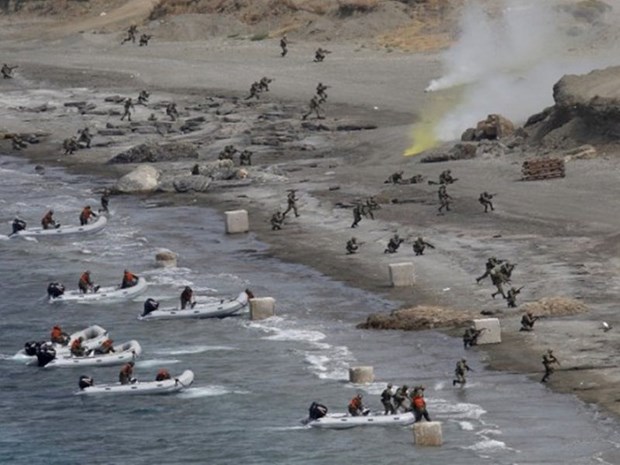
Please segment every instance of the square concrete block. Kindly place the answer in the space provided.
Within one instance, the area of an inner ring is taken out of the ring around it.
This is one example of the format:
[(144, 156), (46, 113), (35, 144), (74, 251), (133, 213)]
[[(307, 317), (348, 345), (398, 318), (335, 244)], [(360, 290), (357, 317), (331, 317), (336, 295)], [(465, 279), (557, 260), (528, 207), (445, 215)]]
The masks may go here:
[(394, 287), (401, 287), (412, 286), (415, 282), (414, 269), (414, 265), (410, 261), (405, 263), (401, 263), (389, 264), (389, 269), (391, 285)]
[(429, 422), (423, 421), (414, 423), (413, 427), (413, 431), (415, 444), (419, 446), (441, 446), (443, 442), (441, 422), (433, 421)]
[(249, 231), (249, 221), (248, 214), (246, 210), (237, 210), (235, 211), (229, 211), (225, 212), (226, 222), (226, 233), (231, 234), (244, 233)]
[(250, 316), (251, 320), (258, 320), (265, 319), (271, 317), (275, 315), (275, 299), (271, 297), (264, 297), (260, 298), (253, 298), (249, 300), (250, 308)]
[(501, 343), (501, 329), (499, 319), (495, 318), (488, 318), (486, 319), (477, 319), (473, 320), (475, 329), (478, 330), (485, 328), (485, 330), (479, 336), (477, 341), (478, 345), (488, 344)]
[(356, 384), (369, 384), (374, 382), (374, 370), (372, 366), (360, 366), (356, 367), (349, 367), (349, 382)]

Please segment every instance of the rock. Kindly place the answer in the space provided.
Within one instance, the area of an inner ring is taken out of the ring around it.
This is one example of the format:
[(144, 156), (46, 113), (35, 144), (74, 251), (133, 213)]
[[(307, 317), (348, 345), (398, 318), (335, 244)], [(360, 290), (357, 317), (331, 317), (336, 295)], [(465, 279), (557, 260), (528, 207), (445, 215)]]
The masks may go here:
[(88, 102), (84, 101), (74, 101), (72, 102), (68, 102), (64, 103), (64, 106), (67, 107), (71, 107), (80, 108), (80, 109), (86, 106)]
[(179, 193), (194, 192), (204, 192), (208, 190), (210, 183), (210, 178), (203, 176), (197, 176), (189, 174), (189, 175), (178, 176), (172, 181), (175, 191)]
[(129, 173), (120, 178), (117, 182), (114, 189), (115, 192), (124, 193), (130, 193), (151, 192), (156, 189), (160, 176), (160, 172), (151, 165), (145, 164), (146, 165), (141, 165)]
[(197, 170), (198, 174), (209, 177), (213, 179), (229, 179), (234, 176), (236, 171), (232, 160), (217, 160), (217, 161), (201, 164), (197, 164)]
[(327, 126), (323, 124), (304, 121), (304, 122), (301, 123), (301, 127), (307, 130), (314, 131), (330, 131), (331, 129)]
[(104, 100), (106, 102), (117, 103), (121, 103), (125, 101), (127, 99), (126, 98), (119, 95), (117, 95), (113, 96), (105, 97)]
[(161, 268), (170, 267), (177, 267), (177, 254), (167, 249), (163, 249), (155, 254), (156, 265)]
[(176, 142), (172, 143), (164, 144), (149, 143), (141, 144), (119, 154), (107, 162), (111, 164), (124, 163), (140, 163), (147, 162), (152, 163), (168, 161), (175, 161), (187, 159), (198, 159), (198, 153), (196, 148), (193, 144), (185, 142)]
[(336, 128), (337, 131), (353, 131), (370, 130), (377, 129), (377, 125), (368, 123), (350, 123), (348, 124), (338, 125)]
[(399, 310), (386, 314), (372, 314), (368, 317), (366, 322), (358, 324), (356, 328), (367, 329), (383, 329), (414, 330), (429, 329), (441, 327), (454, 327), (463, 325), (469, 322), (475, 317), (473, 312), (440, 307), (426, 306), (419, 306), (412, 308)]
[(444, 162), (444, 161), (468, 159), (476, 158), (478, 144), (474, 143), (457, 143), (447, 152), (438, 152), (434, 151), (424, 156), (420, 161), (424, 163)]
[(461, 141), (468, 142), (475, 141), (476, 130), (473, 128), (468, 128), (462, 133), (461, 137)]
[(496, 140), (486, 140), (479, 143), (476, 148), (475, 156), (495, 157), (494, 158), (503, 156), (506, 152), (507, 148), (504, 144)]
[(491, 139), (490, 140), (500, 139), (504, 137), (511, 136), (515, 130), (514, 124), (509, 120), (498, 114), (490, 114), (486, 119), (477, 123), (475, 131), (475, 140)]
[(577, 20), (592, 24), (601, 21), (606, 13), (612, 11), (612, 7), (608, 4), (599, 0), (583, 0), (575, 3), (564, 5), (561, 6), (561, 10), (570, 14)]
[(121, 136), (126, 135), (127, 131), (123, 129), (99, 129), (97, 133), (102, 136)]
[(593, 146), (586, 144), (569, 150), (565, 152), (564, 159), (566, 161), (581, 159), (588, 159), (597, 158), (598, 154), (597, 150)]

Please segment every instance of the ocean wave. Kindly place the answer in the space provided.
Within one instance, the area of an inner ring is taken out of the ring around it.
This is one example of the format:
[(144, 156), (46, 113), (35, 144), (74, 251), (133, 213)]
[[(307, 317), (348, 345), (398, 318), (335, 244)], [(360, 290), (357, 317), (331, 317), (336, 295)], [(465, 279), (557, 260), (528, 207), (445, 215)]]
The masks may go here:
[(493, 439), (487, 438), (482, 439), (484, 440), (479, 441), (474, 444), (470, 446), (466, 446), (465, 449), (467, 449), (479, 452), (488, 452), (496, 450), (507, 450), (514, 451), (516, 450), (507, 446), (504, 442)]
[(227, 346), (219, 346), (199, 345), (197, 346), (192, 346), (186, 347), (182, 349), (174, 348), (164, 348), (157, 350), (153, 351), (154, 354), (173, 355), (197, 354), (211, 351), (228, 351), (237, 350), (233, 347)]
[(182, 398), (190, 399), (206, 397), (221, 396), (226, 394), (230, 394), (232, 391), (223, 386), (213, 385), (211, 386), (191, 387), (187, 389), (182, 391), (178, 396)]
[(135, 364), (137, 368), (149, 368), (169, 365), (173, 364), (180, 363), (180, 360), (174, 359), (152, 359), (148, 360), (138, 361)]
[(453, 418), (462, 418), (479, 420), (486, 412), (482, 407), (476, 404), (464, 403), (451, 403), (441, 399), (434, 399), (428, 403), (432, 405), (434, 412), (447, 415)]
[(327, 336), (325, 334), (319, 331), (308, 330), (290, 329), (282, 329), (274, 328), (275, 334), (268, 336), (262, 338), (266, 340), (279, 341), (301, 341), (314, 342), (319, 341), (325, 338)]

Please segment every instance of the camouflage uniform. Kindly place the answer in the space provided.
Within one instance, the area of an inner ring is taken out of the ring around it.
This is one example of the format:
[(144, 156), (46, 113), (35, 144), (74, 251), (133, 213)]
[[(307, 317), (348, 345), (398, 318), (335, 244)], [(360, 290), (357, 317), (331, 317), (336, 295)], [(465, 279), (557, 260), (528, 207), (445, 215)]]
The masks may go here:
[(240, 166), (251, 166), (251, 160), (252, 152), (248, 150), (245, 150), (240, 153), (240, 157), (239, 162)]
[(356, 203), (353, 209), (353, 215), (354, 219), (351, 228), (354, 228), (358, 226), (359, 222), (361, 222), (362, 218), (362, 205), (358, 203)]
[(324, 118), (320, 113), (321, 108), (319, 98), (318, 96), (313, 96), (309, 103), (309, 109), (307, 113), (302, 116), (302, 120), (304, 120), (314, 112), (316, 113), (316, 118), (318, 119), (322, 119)]
[(401, 239), (398, 234), (395, 234), (389, 241), (387, 247), (384, 251), (384, 253), (396, 253), (401, 244), (404, 242), (404, 239)]
[(148, 46), (148, 43), (149, 41), (152, 37), (152, 35), (143, 34), (140, 36), (139, 45), (140, 46)]
[(288, 51), (287, 47), (288, 43), (288, 40), (286, 35), (285, 35), (281, 38), (280, 42), (280, 46), (282, 50), (281, 53), (281, 57), (283, 57), (287, 55)]
[(293, 210), (296, 217), (300, 216), (297, 209), (296, 201), (298, 200), (295, 195), (296, 190), (290, 190), (287, 196), (287, 209), (284, 211), (283, 216), (286, 216), (289, 211)]
[(551, 375), (554, 371), (553, 364), (561, 365), (557, 358), (553, 354), (551, 348), (542, 356), (542, 362), (545, 370), (545, 374), (541, 380), (541, 383), (546, 383)]
[(121, 122), (126, 116), (128, 117), (128, 121), (131, 121), (131, 109), (135, 109), (133, 102), (131, 98), (127, 98), (124, 103), (124, 112), (121, 118)]
[(383, 183), (390, 184), (388, 183), (395, 184), (401, 184), (403, 180), (403, 177), (404, 171), (400, 171), (394, 173), (388, 177), (388, 179)]
[(538, 319), (539, 317), (534, 316), (531, 312), (527, 311), (523, 316), (521, 320), (521, 326), (520, 331), (523, 331), (528, 332), (533, 331), (533, 328), (535, 323)]
[(323, 103), (327, 100), (328, 96), (325, 91), (325, 90), (329, 88), (329, 86), (326, 86), (319, 82), (316, 89), (316, 94), (319, 98), (319, 103)]
[(3, 64), (1, 69), (0, 70), (0, 74), (1, 72), (3, 78), (5, 79), (9, 79), (13, 78), (12, 74), (13, 70), (17, 68), (19, 66), (10, 66), (6, 64)]
[(281, 230), (284, 219), (284, 215), (279, 211), (277, 211), (277, 212), (273, 214), (271, 219), (270, 221), (272, 228), (272, 230)]
[(250, 89), (250, 94), (249, 96), (245, 98), (245, 100), (249, 100), (253, 98), (260, 99), (259, 95), (261, 90), (260, 83), (258, 82), (253, 82)]
[(78, 131), (79, 137), (77, 141), (78, 144), (83, 143), (86, 145), (86, 149), (91, 147), (92, 135), (91, 136), (88, 126), (83, 129)]
[(359, 250), (359, 246), (355, 237), (354, 237), (347, 241), (346, 246), (347, 254), (354, 254)]
[(450, 211), (450, 201), (452, 198), (447, 192), (446, 185), (442, 184), (439, 189), (438, 191), (438, 195), (440, 203), (440, 206), (438, 210), (440, 214), (445, 207), (446, 211)]
[(314, 62), (323, 62), (327, 54), (331, 53), (329, 50), (318, 48), (315, 52)]
[(466, 372), (471, 371), (467, 364), (465, 359), (462, 359), (456, 363), (455, 373), (456, 379), (453, 380), (453, 387), (457, 384), (463, 386), (466, 384), (466, 380), (465, 376)]
[(384, 415), (391, 415), (396, 414), (396, 410), (392, 402), (394, 395), (392, 391), (392, 385), (393, 384), (389, 383), (386, 388), (381, 394), (381, 402), (384, 407)]
[(80, 148), (79, 147), (79, 146), (76, 139), (73, 137), (69, 138), (68, 138), (63, 141), (63, 149), (65, 150), (64, 155), (71, 155)]
[(264, 77), (258, 82), (259, 90), (259, 91), (264, 92), (262, 91), (269, 92), (269, 84), (274, 80), (266, 77)]
[(170, 117), (172, 121), (176, 121), (176, 120), (179, 115), (176, 105), (176, 103), (172, 102), (167, 105), (166, 110), (166, 114)]
[(466, 329), (463, 335), (463, 340), (464, 348), (466, 349), (475, 345), (477, 345), (477, 339), (486, 328), (479, 329), (481, 330), (477, 330), (473, 327), (471, 327)]
[(130, 41), (134, 43), (136, 42), (137, 27), (135, 24), (130, 26), (127, 32), (127, 36), (121, 43), (121, 45), (125, 43)]
[(418, 237), (414, 243), (413, 244), (413, 249), (415, 253), (416, 256), (423, 255), (424, 251), (426, 247), (427, 246), (434, 249), (434, 245), (431, 244), (425, 241), (422, 237)]
[(484, 206), (484, 212), (488, 212), (489, 207), (491, 211), (494, 211), (494, 207), (492, 202), (493, 194), (489, 194), (489, 193), (485, 191), (480, 194), (479, 200), (478, 198), (480, 204)]
[(148, 102), (149, 96), (150, 98), (150, 94), (148, 91), (144, 90), (142, 90), (139, 94), (138, 98), (137, 99), (137, 104), (143, 105), (146, 106)]

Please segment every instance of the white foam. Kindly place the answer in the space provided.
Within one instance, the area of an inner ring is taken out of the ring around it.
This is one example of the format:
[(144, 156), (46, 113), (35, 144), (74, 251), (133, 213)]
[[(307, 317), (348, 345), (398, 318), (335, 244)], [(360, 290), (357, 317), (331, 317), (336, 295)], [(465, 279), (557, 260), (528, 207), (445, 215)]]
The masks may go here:
[(229, 351), (236, 350), (235, 348), (227, 346), (219, 346), (200, 345), (196, 346), (190, 346), (182, 349), (174, 348), (163, 348), (152, 352), (156, 354), (174, 355), (195, 354), (202, 353), (210, 351)]
[(180, 360), (174, 359), (153, 359), (149, 360), (140, 361), (135, 363), (136, 367), (141, 368), (148, 368), (168, 365), (175, 364), (180, 362)]
[(431, 402), (428, 402), (433, 405), (433, 410), (438, 413), (446, 414), (453, 418), (462, 418), (479, 420), (486, 412), (482, 407), (476, 404), (462, 403), (450, 403), (442, 399), (435, 399)]
[(262, 339), (276, 341), (302, 341), (313, 342), (322, 340), (326, 337), (324, 333), (317, 331), (308, 330), (288, 329), (281, 330), (279, 329), (273, 329), (277, 333), (270, 336), (267, 336)]
[(190, 399), (206, 397), (221, 396), (232, 392), (223, 386), (211, 385), (212, 386), (191, 387), (186, 390), (182, 391), (179, 395), (179, 397)]
[(484, 451), (488, 451), (500, 449), (511, 450), (504, 442), (492, 439), (486, 438), (470, 446), (464, 447), (467, 449), (481, 452)]
[(474, 424), (468, 421), (457, 421), (458, 425), (460, 426), (462, 430), (467, 431), (473, 431), (474, 429)]

